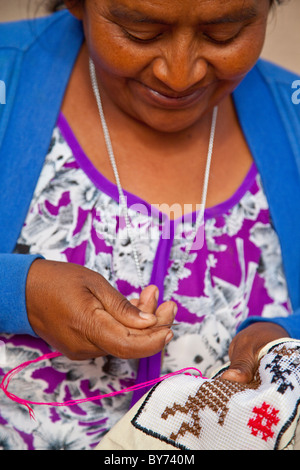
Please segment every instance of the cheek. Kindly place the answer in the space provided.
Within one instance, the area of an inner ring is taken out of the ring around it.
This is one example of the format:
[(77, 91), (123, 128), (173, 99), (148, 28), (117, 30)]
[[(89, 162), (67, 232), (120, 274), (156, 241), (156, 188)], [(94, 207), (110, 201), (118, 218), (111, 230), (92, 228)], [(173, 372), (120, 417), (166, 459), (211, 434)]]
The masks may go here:
[(264, 44), (264, 34), (260, 34), (259, 36), (254, 36), (232, 45), (232, 46), (223, 50), (215, 51), (211, 63), (215, 70), (217, 77), (224, 80), (234, 81), (239, 80), (247, 74), (255, 64), (259, 58)]

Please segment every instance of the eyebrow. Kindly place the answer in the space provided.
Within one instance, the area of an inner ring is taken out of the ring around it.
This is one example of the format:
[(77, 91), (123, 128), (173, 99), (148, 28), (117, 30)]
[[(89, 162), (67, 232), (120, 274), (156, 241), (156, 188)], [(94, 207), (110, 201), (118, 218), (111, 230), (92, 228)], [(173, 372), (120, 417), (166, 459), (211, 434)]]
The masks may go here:
[(256, 18), (258, 13), (256, 8), (254, 7), (247, 7), (240, 11), (235, 12), (227, 15), (221, 16), (218, 18), (210, 20), (211, 21), (204, 22), (204, 24), (219, 24), (234, 23), (238, 23), (251, 20), (252, 19)]
[[(173, 22), (156, 18), (141, 12), (127, 8), (125, 5), (116, 5), (109, 8), (109, 13), (120, 20), (136, 23), (160, 24), (169, 25)], [(257, 9), (254, 7), (247, 7), (242, 10), (235, 12), (230, 13), (213, 19), (204, 21), (200, 21), (200, 24), (205, 25), (211, 25), (233, 23), (239, 23), (253, 19), (257, 17)]]
[(110, 8), (109, 10), (110, 14), (117, 18), (121, 20), (128, 21), (136, 23), (141, 23), (162, 24), (172, 24), (169, 22), (163, 21), (163, 20), (152, 17), (148, 15), (135, 10), (128, 9), (127, 7), (119, 5), (120, 6), (115, 6)]

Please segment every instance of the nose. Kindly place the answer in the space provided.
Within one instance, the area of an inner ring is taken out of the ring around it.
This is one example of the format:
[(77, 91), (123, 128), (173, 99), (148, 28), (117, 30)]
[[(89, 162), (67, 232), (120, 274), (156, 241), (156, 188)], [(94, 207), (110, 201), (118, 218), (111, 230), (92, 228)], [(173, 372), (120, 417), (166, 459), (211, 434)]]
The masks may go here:
[(205, 78), (208, 68), (208, 63), (201, 53), (198, 47), (187, 37), (180, 40), (173, 40), (163, 49), (153, 62), (153, 73), (158, 80), (163, 83), (166, 87), (175, 92), (183, 93), (192, 88), (199, 82)]

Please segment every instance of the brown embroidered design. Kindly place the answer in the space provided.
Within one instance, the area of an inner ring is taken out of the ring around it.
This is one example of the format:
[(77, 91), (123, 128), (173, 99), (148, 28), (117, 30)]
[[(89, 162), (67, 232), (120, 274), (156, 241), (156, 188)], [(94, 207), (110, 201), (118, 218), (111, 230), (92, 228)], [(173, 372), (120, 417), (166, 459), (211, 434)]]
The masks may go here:
[[(170, 437), (172, 440), (176, 441), (179, 436), (183, 436), (188, 432), (195, 436), (197, 438), (199, 438), (201, 430), (199, 411), (208, 407), (216, 413), (219, 417), (218, 424), (222, 426), (224, 422), (229, 409), (228, 407), (228, 403), (231, 397), (235, 394), (249, 388), (249, 385), (245, 385), (217, 378), (212, 381), (208, 381), (201, 385), (194, 396), (190, 395), (185, 403), (183, 404), (174, 403), (171, 407), (167, 406), (161, 416), (162, 419), (166, 420), (170, 416), (174, 416), (177, 412), (181, 412), (190, 417), (189, 422), (182, 422), (179, 430), (176, 434), (173, 432)], [(250, 388), (257, 388), (261, 382), (257, 379), (251, 384)]]
[[(286, 345), (281, 346), (281, 348), (280, 345), (278, 346), (271, 351), (274, 353), (276, 353), (281, 356), (285, 356), (289, 358), (293, 355), (294, 355), (300, 351), (300, 347), (296, 348), (294, 347), (290, 347)], [(297, 356), (298, 362), (299, 360), (299, 356)]]

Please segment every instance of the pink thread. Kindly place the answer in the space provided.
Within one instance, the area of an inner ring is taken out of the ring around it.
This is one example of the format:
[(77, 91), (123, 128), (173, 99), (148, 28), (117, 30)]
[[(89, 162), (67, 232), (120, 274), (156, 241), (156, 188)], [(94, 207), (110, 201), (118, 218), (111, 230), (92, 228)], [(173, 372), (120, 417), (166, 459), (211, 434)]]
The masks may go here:
[(75, 400), (71, 400), (64, 402), (35, 402), (23, 399), (8, 391), (8, 385), (15, 375), (31, 364), (44, 360), (62, 356), (61, 352), (53, 352), (41, 356), (33, 360), (25, 362), (8, 372), (3, 378), (0, 387), (8, 398), (27, 407), (31, 419), (35, 419), (34, 413), (30, 405), (63, 406), (68, 406), (109, 397), (116, 396), (116, 395), (133, 391), (146, 387), (151, 386), (170, 377), (183, 373), (187, 373), (184, 375), (193, 375), (185, 372), (192, 369), (199, 374), (201, 378), (206, 379), (198, 369), (191, 367), (185, 368), (158, 378), (117, 391), (102, 395)]

